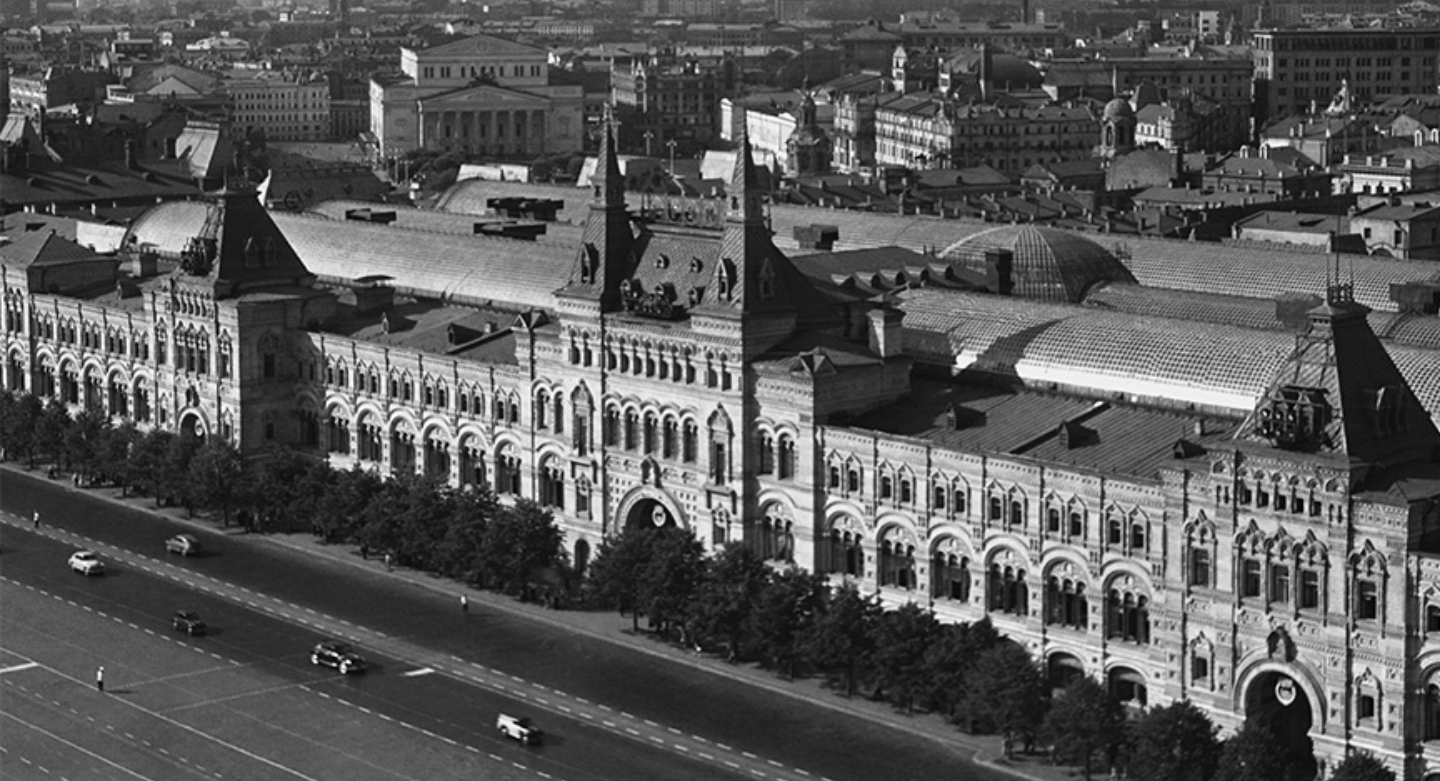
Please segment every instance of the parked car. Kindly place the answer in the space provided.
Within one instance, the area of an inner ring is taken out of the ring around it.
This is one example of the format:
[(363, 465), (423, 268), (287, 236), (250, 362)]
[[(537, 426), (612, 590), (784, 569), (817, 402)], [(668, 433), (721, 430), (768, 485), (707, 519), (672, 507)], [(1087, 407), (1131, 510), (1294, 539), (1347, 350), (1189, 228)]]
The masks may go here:
[(94, 551), (82, 550), (73, 553), (69, 559), (69, 566), (72, 571), (88, 576), (104, 574), (105, 566)]
[(501, 734), (527, 745), (539, 745), (543, 738), (543, 732), (528, 718), (515, 717), (501, 713), (497, 719), (496, 727)]
[(366, 666), (364, 659), (360, 656), (346, 643), (335, 641), (321, 641), (312, 651), (311, 660), (313, 664), (335, 668), (342, 674), (346, 674), (363, 672)]
[(197, 538), (192, 535), (186, 534), (180, 534), (166, 540), (165, 544), (167, 553), (178, 553), (183, 556), (189, 556), (198, 555), (201, 549), (201, 545)]
[(202, 635), (206, 634), (208, 628), (196, 612), (185, 610), (175, 611), (172, 620), (172, 626), (179, 631), (183, 631), (192, 636)]

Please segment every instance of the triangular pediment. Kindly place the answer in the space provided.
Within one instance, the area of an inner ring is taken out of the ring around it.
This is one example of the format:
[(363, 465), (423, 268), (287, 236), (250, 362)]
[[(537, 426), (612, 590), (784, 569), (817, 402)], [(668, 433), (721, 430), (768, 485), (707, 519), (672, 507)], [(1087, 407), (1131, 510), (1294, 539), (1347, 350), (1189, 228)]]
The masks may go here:
[(481, 108), (503, 110), (510, 108), (538, 108), (548, 105), (548, 100), (543, 97), (491, 85), (477, 85), (451, 91), (421, 99), (420, 104), (423, 110), (436, 110), (452, 106), (470, 109)]
[(422, 62), (435, 59), (447, 59), (459, 57), (542, 56), (547, 56), (544, 50), (496, 37), (485, 35), (478, 35), (469, 38), (428, 48), (417, 52), (417, 58)]

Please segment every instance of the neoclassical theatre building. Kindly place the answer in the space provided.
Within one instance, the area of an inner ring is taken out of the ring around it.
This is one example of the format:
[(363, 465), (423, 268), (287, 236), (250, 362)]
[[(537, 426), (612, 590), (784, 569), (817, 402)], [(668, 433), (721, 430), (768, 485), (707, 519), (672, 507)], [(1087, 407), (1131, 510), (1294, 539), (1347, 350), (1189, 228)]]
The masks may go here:
[[(902, 264), (914, 285), (855, 284), (870, 256), (862, 252), (790, 256), (776, 248), (767, 206), (744, 142), (724, 199), (691, 202), (674, 224), (632, 213), (608, 138), (582, 216), (566, 244), (461, 236), (266, 212), (250, 192), (223, 192), (205, 201), (158, 206), (132, 226), (120, 253), (101, 255), (44, 230), (13, 232), (1, 249), (4, 387), (250, 448), (275, 440), (387, 473), (418, 471), (551, 506), (581, 567), (602, 538), (632, 525), (677, 525), (712, 547), (741, 540), (767, 556), (853, 582), (893, 604), (914, 601), (955, 622), (985, 617), (1032, 650), (1057, 680), (1092, 674), (1136, 706), (1191, 699), (1228, 729), (1259, 710), (1282, 708), (1295, 740), (1310, 739), (1323, 770), (1350, 749), (1371, 749), (1410, 779), (1440, 778), (1440, 350), (1433, 310), (1375, 334), (1374, 285), (1332, 274), (1288, 332), (1116, 311), (1122, 298), (1148, 296), (1127, 263), (1066, 231), (1007, 225)], [(433, 248), (381, 276), (367, 254), (413, 252)], [(1077, 303), (1104, 287), (1111, 307)]]

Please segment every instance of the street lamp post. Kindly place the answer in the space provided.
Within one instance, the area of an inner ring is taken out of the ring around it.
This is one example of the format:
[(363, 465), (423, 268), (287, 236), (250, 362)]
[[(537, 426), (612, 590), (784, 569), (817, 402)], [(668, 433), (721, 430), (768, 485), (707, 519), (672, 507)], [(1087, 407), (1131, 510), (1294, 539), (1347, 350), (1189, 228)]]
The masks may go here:
[(675, 151), (677, 144), (676, 140), (672, 139), (666, 142), (669, 149), (670, 174), (673, 179), (675, 175), (674, 167), (675, 165)]
[(648, 129), (643, 135), (645, 141), (646, 157), (652, 156), (652, 142), (654, 137), (654, 133)]

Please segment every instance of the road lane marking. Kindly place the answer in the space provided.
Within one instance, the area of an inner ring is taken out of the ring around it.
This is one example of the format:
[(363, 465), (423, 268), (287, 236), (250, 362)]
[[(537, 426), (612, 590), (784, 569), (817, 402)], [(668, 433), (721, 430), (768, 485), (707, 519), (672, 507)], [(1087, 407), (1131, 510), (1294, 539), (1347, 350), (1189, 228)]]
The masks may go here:
[[(0, 718), (13, 720), (70, 748), (136, 778), (148, 781), (156, 781), (148, 776), (144, 776), (131, 770), (62, 737), (8, 713), (0, 712)], [(21, 757), (22, 761), (29, 763), (27, 759)]]
[(434, 668), (428, 667), (423, 667), (418, 669), (406, 672), (401, 674), (401, 677), (416, 677), (431, 674), (436, 672)]
[(5, 668), (0, 668), (0, 675), (21, 671), (28, 669), (39, 667), (39, 663), (32, 661), (26, 663), (20, 664)]

